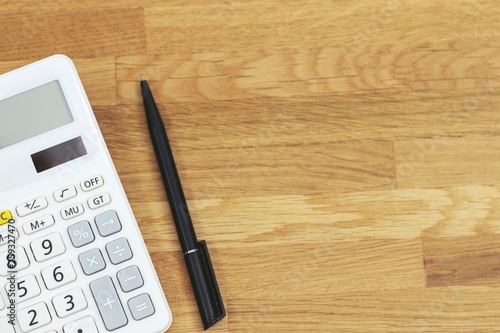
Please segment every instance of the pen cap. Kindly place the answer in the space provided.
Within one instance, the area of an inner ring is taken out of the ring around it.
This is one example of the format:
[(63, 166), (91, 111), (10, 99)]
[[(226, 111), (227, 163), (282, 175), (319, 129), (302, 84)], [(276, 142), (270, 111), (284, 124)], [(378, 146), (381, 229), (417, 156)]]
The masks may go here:
[(201, 241), (198, 243), (199, 247), (199, 251), (185, 255), (185, 258), (188, 270), (193, 286), (193, 288), (203, 325), (205, 330), (220, 320), (225, 317), (226, 313), (218, 286), (213, 268), (205, 241)]

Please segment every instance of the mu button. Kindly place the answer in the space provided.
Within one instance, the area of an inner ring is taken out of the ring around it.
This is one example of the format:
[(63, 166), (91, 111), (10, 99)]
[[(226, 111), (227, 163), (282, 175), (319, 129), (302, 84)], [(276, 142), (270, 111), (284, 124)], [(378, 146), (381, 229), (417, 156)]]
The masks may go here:
[(0, 211), (0, 225), (3, 225), (7, 223), (13, 218), (12, 213), (8, 210), (3, 210), (5, 211)]

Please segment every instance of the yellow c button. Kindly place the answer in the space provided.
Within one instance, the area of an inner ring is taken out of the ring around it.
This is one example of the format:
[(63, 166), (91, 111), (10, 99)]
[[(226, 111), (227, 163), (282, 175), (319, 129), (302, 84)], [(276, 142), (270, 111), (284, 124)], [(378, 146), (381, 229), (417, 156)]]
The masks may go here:
[(0, 225), (3, 225), (7, 223), (13, 218), (12, 213), (8, 210), (3, 210), (5, 211), (0, 211)]

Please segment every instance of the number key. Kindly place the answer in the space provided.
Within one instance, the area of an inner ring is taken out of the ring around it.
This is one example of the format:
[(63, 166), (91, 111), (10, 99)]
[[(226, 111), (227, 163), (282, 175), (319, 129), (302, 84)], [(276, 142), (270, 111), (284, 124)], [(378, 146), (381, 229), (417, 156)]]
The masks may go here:
[[(30, 299), (39, 295), (41, 291), (38, 283), (36, 277), (32, 274), (25, 276), (17, 279), (15, 283), (16, 293), (17, 299), (19, 303)], [(5, 288), (8, 294), (9, 293), (10, 285), (11, 284), (7, 284)]]
[(77, 288), (54, 297), (52, 300), (52, 302), (56, 311), (57, 315), (61, 318), (65, 317), (73, 313), (77, 312), (86, 308), (87, 306), (87, 302), (83, 293), (81, 289)]
[(59, 233), (53, 233), (40, 238), (35, 240), (31, 242), (31, 248), (36, 261), (41, 262), (49, 259), (61, 254), (65, 252), (65, 247), (62, 239)]
[(31, 264), (27, 256), (26, 251), (23, 246), (18, 246), (14, 254), (11, 254), (7, 251), (0, 253), (0, 276), (5, 276), (9, 275), (9, 271), (14, 270), (19, 271), (26, 268)]
[(43, 269), (41, 273), (47, 289), (51, 290), (64, 285), (68, 284), (76, 279), (76, 274), (74, 268), (69, 260), (63, 261)]
[(45, 303), (39, 303), (19, 311), (18, 316), (18, 320), (20, 327), (23, 332), (29, 332), (38, 328), (46, 325), (51, 322), (51, 317), (49, 312)]

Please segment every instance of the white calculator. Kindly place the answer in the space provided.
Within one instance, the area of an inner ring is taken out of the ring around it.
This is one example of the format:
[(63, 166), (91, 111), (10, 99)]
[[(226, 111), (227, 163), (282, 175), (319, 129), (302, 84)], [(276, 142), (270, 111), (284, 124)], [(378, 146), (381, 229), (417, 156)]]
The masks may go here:
[(166, 331), (171, 324), (172, 316), (154, 267), (73, 63), (66, 56), (56, 55), (0, 76), (0, 333), (26, 332), (35, 333), (158, 333)]

